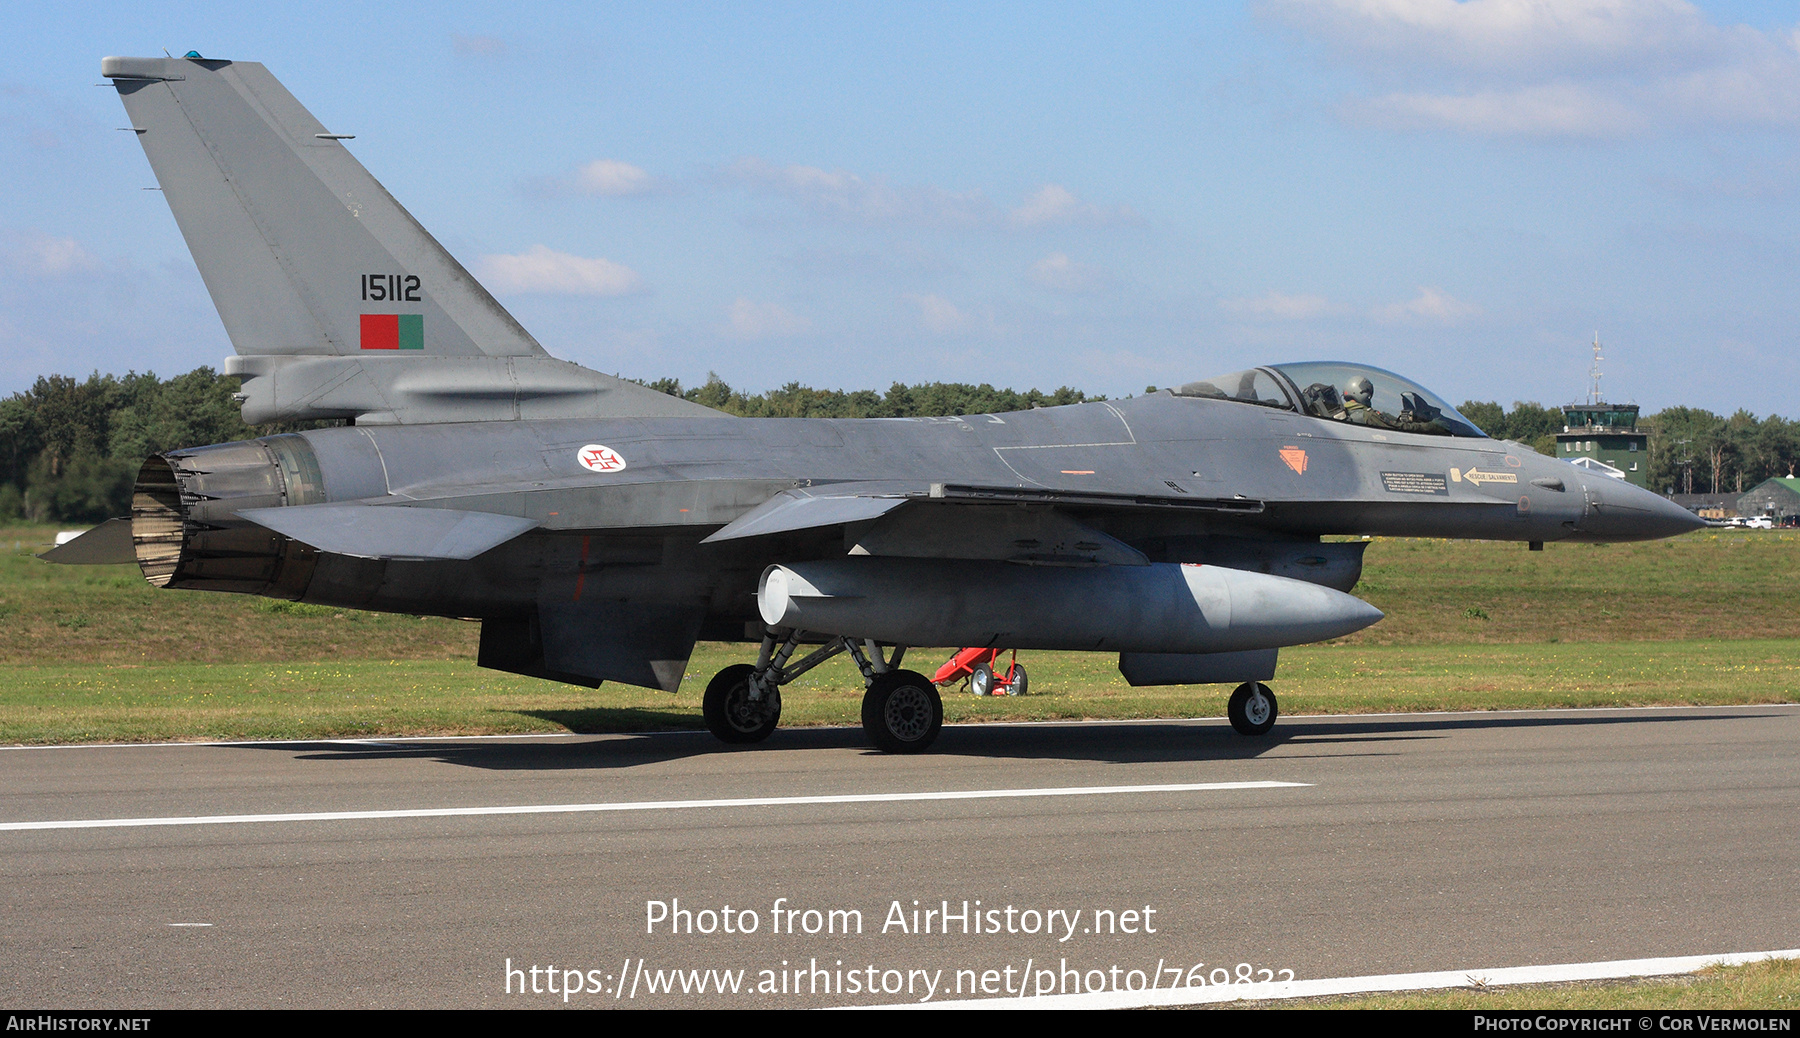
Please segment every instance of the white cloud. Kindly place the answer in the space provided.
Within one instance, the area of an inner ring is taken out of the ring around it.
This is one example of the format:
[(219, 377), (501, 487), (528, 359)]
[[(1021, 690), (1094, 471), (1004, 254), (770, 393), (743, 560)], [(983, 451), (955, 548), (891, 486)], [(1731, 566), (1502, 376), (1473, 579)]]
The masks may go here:
[(1261, 296), (1221, 300), (1219, 306), (1225, 312), (1241, 316), (1267, 318), (1281, 320), (1303, 320), (1325, 313), (1330, 307), (1328, 300), (1323, 297), (1314, 295), (1286, 295), (1272, 290)]
[(582, 166), (575, 174), (574, 186), (577, 191), (586, 194), (608, 196), (621, 196), (647, 193), (655, 188), (655, 180), (642, 168), (625, 162), (609, 159), (598, 159)]
[(722, 172), (726, 179), (751, 189), (779, 195), (826, 216), (866, 223), (890, 223), (904, 221), (922, 221), (940, 225), (973, 226), (992, 221), (995, 207), (979, 192), (957, 193), (930, 186), (895, 187), (880, 177), (865, 178), (851, 172), (800, 165), (774, 167), (756, 157), (741, 159)]
[(1058, 252), (1049, 254), (1032, 265), (1030, 275), (1033, 282), (1049, 290), (1069, 294), (1083, 294), (1099, 292), (1107, 288), (1111, 280), (1105, 271), (1097, 267), (1073, 261), (1065, 253)]
[(1481, 315), (1484, 311), (1478, 306), (1455, 299), (1437, 288), (1421, 286), (1416, 297), (1407, 302), (1378, 307), (1371, 312), (1372, 318), (1383, 323), (1426, 323), (1453, 324)]
[(483, 255), (480, 265), (482, 279), (489, 287), (502, 292), (619, 296), (642, 291), (643, 283), (639, 275), (628, 267), (603, 258), (589, 258), (556, 251), (537, 244), (524, 254)]
[(98, 267), (96, 259), (78, 242), (71, 238), (58, 238), (39, 232), (8, 232), (0, 249), (8, 269), (27, 276), (56, 277), (92, 270)]
[(922, 325), (929, 331), (939, 334), (953, 334), (967, 331), (973, 323), (969, 315), (944, 298), (934, 294), (908, 295), (907, 299), (919, 307)]
[(1008, 213), (1008, 221), (1015, 227), (1026, 228), (1050, 225), (1085, 224), (1099, 224), (1133, 221), (1136, 215), (1127, 207), (1103, 207), (1082, 201), (1064, 186), (1047, 183)]
[(1708, 25), (1702, 12), (1682, 0), (1316, 0), (1260, 0), (1257, 13), (1292, 26), (1352, 63), (1386, 64), (1395, 62), (1461, 72), (1476, 70), (1584, 75), (1690, 67), (1706, 62), (1727, 47), (1718, 28)]
[(1720, 26), (1683, 0), (1261, 0), (1258, 12), (1318, 43), (1328, 55), (1359, 71), (1374, 90), (1370, 96), (1349, 98), (1341, 108), (1353, 120), (1400, 129), (1441, 129), (1495, 136), (1621, 137), (1666, 129), (1733, 126), (1800, 127), (1800, 52), (1792, 32), (1766, 33), (1744, 25)]
[(865, 177), (851, 172), (795, 164), (777, 168), (754, 156), (738, 160), (720, 173), (723, 180), (754, 190), (783, 197), (830, 218), (869, 224), (908, 223), (957, 228), (997, 228), (1029, 229), (1042, 226), (1075, 224), (1094, 225), (1138, 221), (1138, 217), (1128, 206), (1105, 207), (1082, 201), (1065, 187), (1048, 183), (1011, 210), (1004, 211), (980, 191), (955, 192), (929, 185), (896, 186), (879, 176)]
[(564, 197), (575, 195), (618, 197), (649, 194), (669, 190), (669, 183), (638, 166), (617, 159), (596, 159), (585, 164), (570, 173), (524, 181), (520, 186), (526, 193), (542, 197)]
[(1398, 129), (1449, 129), (1483, 135), (1604, 137), (1635, 133), (1649, 126), (1648, 114), (1614, 96), (1579, 84), (1559, 83), (1507, 91), (1485, 91), (1464, 95), (1392, 94), (1349, 104), (1346, 109), (1364, 121)]
[(785, 338), (800, 334), (810, 329), (812, 322), (774, 303), (758, 303), (740, 296), (727, 310), (732, 334), (743, 339)]

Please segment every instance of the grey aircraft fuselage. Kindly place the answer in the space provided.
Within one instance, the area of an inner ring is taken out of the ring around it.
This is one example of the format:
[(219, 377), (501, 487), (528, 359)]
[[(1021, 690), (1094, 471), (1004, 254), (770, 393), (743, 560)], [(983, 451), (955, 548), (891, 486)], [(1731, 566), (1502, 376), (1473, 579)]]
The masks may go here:
[[(757, 663), (724, 668), (706, 688), (706, 724), (725, 742), (758, 742), (779, 722), (779, 687), (838, 651), (851, 654), (866, 678), (862, 723), (881, 749), (916, 753), (932, 744), (943, 716), (934, 683), (898, 665), (908, 646), (977, 645), (1114, 651), (1132, 684), (1241, 683), (1227, 710), (1239, 731), (1259, 736), (1276, 718), (1271, 679), (1279, 648), (1341, 636), (1379, 620), (1379, 611), (1353, 596), (1364, 543), (1320, 541), (1330, 535), (1434, 536), (1528, 541), (1649, 539), (1691, 530), (1700, 521), (1654, 494), (1482, 435), (1424, 389), (1388, 372), (1326, 362), (1257, 369), (1142, 397), (1001, 414), (919, 419), (741, 419), (552, 357), (347, 151), (261, 64), (186, 56), (102, 60), (235, 347), (223, 370), (243, 379), (238, 398), (247, 422), (350, 419), (350, 426), (167, 452), (144, 462), (131, 513), (47, 554), (57, 562), (136, 560), (152, 584), (481, 621), (480, 665), (594, 686), (612, 680), (675, 691), (697, 638), (760, 641)], [(790, 665), (797, 645), (823, 637), (825, 647)]]
[[(756, 578), (768, 564), (842, 555), (858, 529), (855, 521), (708, 544), (704, 540), (784, 490), (826, 494), (839, 487), (920, 507), (982, 509), (958, 514), (974, 521), (995, 509), (1054, 509), (1141, 551), (1154, 562), (1204, 562), (1219, 538), (1310, 542), (1323, 535), (1429, 536), (1526, 541), (1648, 539), (1692, 528), (1688, 513), (1651, 494), (1500, 440), (1385, 431), (1232, 401), (1177, 397), (1165, 391), (1143, 397), (1000, 414), (918, 419), (639, 418), (336, 428), (298, 434), (316, 457), (323, 486), (288, 505), (351, 501), (515, 515), (534, 522), (536, 529), (470, 560), (379, 560), (327, 553), (315, 561), (308, 580), (281, 593), (308, 601), (381, 610), (487, 618), (529, 610), (546, 590), (580, 580), (584, 596), (707, 601), (707, 631), (741, 633), (755, 618)], [(578, 458), (589, 445), (609, 446), (626, 464), (617, 471), (591, 471)], [(222, 496), (210, 518), (225, 524), (244, 503)]]

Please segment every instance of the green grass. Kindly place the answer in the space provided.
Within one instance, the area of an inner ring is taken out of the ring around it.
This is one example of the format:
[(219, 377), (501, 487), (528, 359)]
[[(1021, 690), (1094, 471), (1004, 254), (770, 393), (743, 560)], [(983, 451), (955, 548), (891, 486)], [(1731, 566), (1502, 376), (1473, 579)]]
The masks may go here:
[[(0, 665), (0, 743), (343, 737), (369, 735), (635, 731), (701, 728), (701, 693), (712, 672), (747, 655), (747, 646), (703, 644), (697, 649), (681, 692), (674, 695), (612, 683), (593, 690), (479, 669), (468, 661), (350, 661), (319, 663)], [(1309, 646), (1284, 651), (1278, 694), (1285, 715), (1436, 710), (1792, 702), (1800, 683), (1800, 640), (1516, 646)], [(976, 697), (948, 688), (944, 695), (947, 722), (1222, 716), (1228, 686), (1130, 688), (1107, 655), (1044, 652), (1029, 654), (1033, 693), (1024, 697)], [(863, 684), (854, 668), (840, 657), (783, 688), (783, 725), (858, 724)]]
[(1348, 638), (1351, 642), (1388, 645), (1478, 643), (1785, 638), (1800, 635), (1800, 531), (1704, 531), (1669, 540), (1616, 545), (1548, 544), (1538, 553), (1516, 543), (1399, 539), (1376, 539), (1367, 550), (1359, 594), (1388, 614), (1385, 620)]
[[(478, 669), (475, 624), (358, 612), (231, 595), (160, 591), (145, 584), (132, 567), (55, 567), (30, 557), (50, 544), (51, 527), (0, 529), (0, 744), (507, 733), (618, 732), (700, 728), (700, 694), (713, 671), (753, 656), (753, 645), (701, 644), (681, 693), (673, 695), (614, 684), (593, 690)], [(1800, 690), (1800, 536), (1790, 532), (1705, 532), (1666, 542), (1616, 546), (1552, 545), (1535, 554), (1516, 544), (1382, 540), (1371, 544), (1359, 593), (1389, 614), (1381, 624), (1335, 643), (1284, 650), (1277, 689), (1284, 714), (1795, 702)], [(1800, 1001), (1800, 964), (1779, 962), (1709, 970), (1688, 978), (1313, 1000), (1301, 1004), (1338, 1008), (1562, 1009), (1794, 1008)], [(1220, 716), (1228, 689), (1220, 686), (1131, 689), (1109, 654), (1029, 652), (1032, 695), (981, 699), (946, 689), (947, 721)], [(784, 725), (857, 724), (862, 687), (854, 668), (840, 657), (783, 689)], [(915, 649), (907, 664), (929, 672), (948, 652)]]
[(329, 608), (243, 595), (170, 591), (151, 587), (133, 566), (57, 566), (32, 557), (51, 545), (54, 527), (0, 528), (0, 663), (40, 663), (56, 660), (119, 663), (232, 662), (343, 659), (474, 659), (479, 625), (459, 621)]
[[(613, 684), (596, 691), (475, 668), (476, 624), (327, 608), (251, 597), (153, 589), (130, 567), (58, 567), (30, 557), (54, 536), (47, 526), (0, 531), (0, 743), (512, 732), (623, 731), (700, 727), (700, 692), (716, 669), (753, 658), (754, 645), (701, 644), (677, 696)], [(1710, 531), (1665, 542), (1619, 546), (1548, 545), (1542, 553), (1503, 543), (1383, 540), (1371, 543), (1360, 593), (1389, 614), (1383, 623), (1335, 643), (1284, 650), (1276, 688), (1285, 714), (1556, 707), (1794, 702), (1800, 691), (1800, 556), (1800, 536), (1789, 532)], [(1027, 652), (1032, 695), (982, 699), (946, 690), (948, 721), (1220, 716), (1228, 689), (1221, 686), (1131, 689), (1108, 654)], [(857, 724), (862, 682), (849, 662), (838, 658), (783, 689), (784, 724)], [(930, 672), (949, 652), (920, 649), (907, 665)]]

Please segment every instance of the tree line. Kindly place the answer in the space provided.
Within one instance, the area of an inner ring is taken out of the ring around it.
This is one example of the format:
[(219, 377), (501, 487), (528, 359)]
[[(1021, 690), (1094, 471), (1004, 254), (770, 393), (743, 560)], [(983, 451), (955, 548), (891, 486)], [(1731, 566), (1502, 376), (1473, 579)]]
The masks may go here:
[[(239, 380), (205, 366), (164, 381), (152, 373), (95, 374), (83, 381), (65, 376), (42, 376), (31, 388), (0, 401), (0, 519), (91, 524), (129, 511), (132, 486), (143, 458), (162, 451), (337, 424), (322, 422), (253, 426), (244, 423), (235, 399)], [(1800, 456), (1800, 424), (1775, 415), (1760, 419), (1743, 409), (1728, 417), (1695, 408), (1673, 407), (1640, 418), (1639, 429), (1649, 433), (1650, 486), (1660, 490), (1736, 493), (1771, 477), (1791, 475)], [(700, 386), (684, 387), (674, 378), (644, 383), (652, 388), (742, 417), (890, 418), (1009, 412), (1102, 399), (1065, 386), (1049, 393), (956, 383), (892, 384), (886, 392), (817, 389), (794, 382), (759, 394), (735, 389), (714, 373)], [(1515, 402), (1509, 411), (1496, 402), (1469, 401), (1459, 410), (1489, 435), (1521, 442), (1544, 454), (1556, 454), (1555, 435), (1563, 429), (1562, 411), (1533, 402)]]
[[(1800, 424), (1775, 414), (1761, 419), (1743, 408), (1728, 417), (1697, 408), (1674, 406), (1639, 418), (1638, 430), (1648, 434), (1649, 487), (1664, 493), (1738, 494), (1769, 478), (1791, 476), (1800, 457)], [(1530, 402), (1515, 402), (1510, 412), (1495, 402), (1464, 402), (1459, 410), (1490, 436), (1522, 442), (1542, 454), (1557, 455), (1555, 434), (1563, 430), (1562, 410)]]
[(31, 388), (0, 401), (0, 519), (28, 518), (36, 521), (95, 522), (129, 512), (133, 481), (145, 456), (175, 448), (250, 438), (281, 430), (254, 428), (243, 422), (235, 399), (239, 381), (203, 367), (165, 381), (150, 373), (119, 376), (94, 374), (83, 382), (67, 376), (41, 376)]
[[(152, 373), (94, 374), (82, 381), (66, 376), (41, 376), (31, 388), (0, 401), (0, 520), (28, 519), (43, 522), (90, 523), (129, 513), (133, 482), (143, 459), (158, 452), (333, 425), (339, 422), (309, 422), (251, 426), (245, 423), (233, 395), (239, 390), (239, 379), (204, 367), (164, 381)], [(737, 390), (713, 373), (702, 386), (685, 388), (675, 378), (646, 383), (649, 387), (743, 417), (910, 417), (1007, 412), (1100, 399), (1066, 387), (1048, 393), (952, 383), (894, 384), (885, 392), (812, 389), (797, 382), (759, 394)]]
[(733, 388), (712, 372), (702, 386), (684, 389), (677, 379), (664, 379), (643, 383), (651, 388), (742, 417), (891, 418), (1003, 413), (1103, 399), (1065, 386), (1047, 394), (1035, 389), (1024, 391), (958, 383), (892, 384), (885, 394), (870, 390), (847, 391), (814, 389), (793, 381), (780, 388), (753, 395)]

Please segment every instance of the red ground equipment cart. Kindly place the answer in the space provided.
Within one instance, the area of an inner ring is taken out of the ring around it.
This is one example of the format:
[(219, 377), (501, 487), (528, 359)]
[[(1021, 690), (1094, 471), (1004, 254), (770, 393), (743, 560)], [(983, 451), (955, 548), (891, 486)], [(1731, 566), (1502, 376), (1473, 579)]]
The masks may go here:
[(967, 679), (969, 692), (979, 696), (998, 695), (1025, 695), (1027, 690), (1027, 675), (1024, 667), (1017, 662), (1017, 650), (1012, 650), (1009, 665), (999, 670), (995, 665), (999, 656), (1008, 650), (983, 648), (962, 648), (934, 674), (933, 681), (940, 686)]

